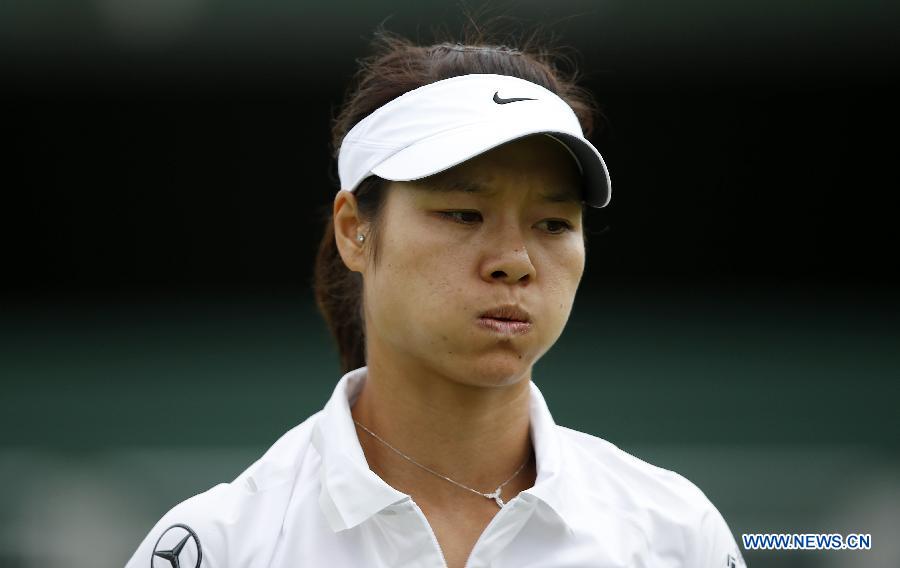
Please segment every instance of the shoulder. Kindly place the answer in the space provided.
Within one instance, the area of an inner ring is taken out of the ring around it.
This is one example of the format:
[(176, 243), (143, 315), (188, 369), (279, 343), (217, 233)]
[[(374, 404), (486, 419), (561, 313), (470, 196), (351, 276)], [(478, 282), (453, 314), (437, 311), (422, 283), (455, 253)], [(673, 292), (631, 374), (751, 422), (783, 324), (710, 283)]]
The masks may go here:
[(564, 462), (572, 471), (576, 485), (587, 490), (591, 506), (613, 511), (616, 516), (630, 524), (653, 546), (667, 546), (689, 561), (687, 565), (705, 567), (727, 567), (730, 558), (734, 560), (730, 566), (743, 566), (743, 561), (731, 531), (719, 511), (702, 490), (687, 478), (673, 471), (648, 463), (601, 438), (561, 426), (557, 426), (564, 453)]
[(556, 426), (563, 444), (566, 463), (574, 466), (576, 474), (594, 479), (601, 474), (609, 491), (607, 497), (621, 504), (636, 501), (659, 507), (670, 507), (683, 511), (702, 509), (711, 504), (701, 490), (693, 483), (678, 473), (653, 465), (634, 456), (601, 438), (562, 426)]
[(177, 555), (180, 567), (220, 568), (233, 565), (232, 561), (273, 545), (288, 507), (300, 483), (300, 492), (309, 491), (310, 472), (317, 469), (319, 457), (311, 443), (311, 434), (317, 418), (318, 413), (286, 433), (261, 457), (230, 483), (221, 483), (174, 506), (160, 519), (141, 543), (125, 568), (170, 568), (173, 564), (165, 559), (166, 555)]

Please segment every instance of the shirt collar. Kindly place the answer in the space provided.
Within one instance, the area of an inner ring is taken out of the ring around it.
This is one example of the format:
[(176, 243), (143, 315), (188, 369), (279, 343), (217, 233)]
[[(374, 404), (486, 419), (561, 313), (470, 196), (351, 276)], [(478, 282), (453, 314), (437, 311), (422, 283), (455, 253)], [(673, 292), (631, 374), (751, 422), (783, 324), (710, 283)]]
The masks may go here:
[[(408, 495), (393, 488), (370, 470), (359, 442), (350, 410), (363, 385), (367, 375), (367, 366), (348, 373), (342, 377), (316, 423), (312, 438), (313, 445), (322, 458), (320, 473), (321, 486), (319, 504), (330, 526), (335, 532), (355, 527), (388, 506), (410, 499)], [(573, 503), (563, 476), (563, 454), (557, 428), (544, 399), (536, 385), (530, 382), (530, 422), (537, 467), (537, 476), (534, 486), (523, 492), (547, 505), (571, 528), (571, 507)]]
[(344, 375), (338, 384), (316, 423), (311, 442), (322, 458), (320, 473), (321, 488), (319, 503), (331, 527), (335, 532), (354, 527), (386, 507), (409, 498), (409, 496), (394, 489), (370, 470), (359, 442), (350, 410), (351, 404), (359, 393), (366, 378), (367, 368), (362, 367)]
[(530, 381), (530, 423), (532, 442), (534, 447), (537, 475), (533, 487), (525, 490), (521, 494), (532, 495), (549, 507), (567, 526), (570, 530), (574, 527), (573, 522), (575, 513), (573, 509), (579, 501), (573, 499), (571, 483), (566, 481), (564, 462), (563, 440), (542, 394), (533, 381)]

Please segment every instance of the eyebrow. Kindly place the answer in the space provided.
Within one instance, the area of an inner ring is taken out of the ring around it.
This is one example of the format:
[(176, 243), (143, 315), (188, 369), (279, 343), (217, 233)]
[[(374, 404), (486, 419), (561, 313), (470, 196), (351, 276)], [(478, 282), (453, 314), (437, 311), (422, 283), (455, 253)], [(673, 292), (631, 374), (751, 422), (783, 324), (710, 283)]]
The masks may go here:
[[(425, 190), (442, 193), (460, 192), (464, 193), (489, 195), (497, 191), (488, 185), (477, 180), (453, 178), (449, 179), (438, 178), (429, 180), (421, 180), (419, 185)], [(540, 196), (543, 201), (555, 203), (564, 203), (568, 202), (581, 203), (581, 190), (568, 187), (562, 188), (545, 189), (540, 192)]]

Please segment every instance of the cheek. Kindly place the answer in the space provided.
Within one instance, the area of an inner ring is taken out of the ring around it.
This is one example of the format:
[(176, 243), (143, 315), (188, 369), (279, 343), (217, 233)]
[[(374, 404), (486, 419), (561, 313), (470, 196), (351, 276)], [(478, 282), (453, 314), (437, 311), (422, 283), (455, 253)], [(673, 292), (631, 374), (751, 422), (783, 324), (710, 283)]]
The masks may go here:
[(583, 273), (585, 262), (584, 246), (572, 246), (555, 251), (548, 256), (547, 283), (547, 289), (548, 297), (553, 297), (554, 305), (550, 307), (559, 313), (563, 320), (567, 319), (574, 301), (575, 295)]
[(441, 322), (452, 315), (446, 310), (450, 306), (464, 308), (462, 275), (468, 272), (467, 267), (472, 261), (466, 256), (470, 252), (464, 247), (447, 246), (446, 239), (440, 239), (421, 227), (408, 226), (403, 228), (391, 227), (391, 235), (384, 235), (378, 265), (373, 274), (372, 300), (379, 303), (379, 311), (383, 316), (395, 320), (403, 318), (403, 329), (417, 328), (419, 332), (427, 331), (421, 328), (440, 327)]

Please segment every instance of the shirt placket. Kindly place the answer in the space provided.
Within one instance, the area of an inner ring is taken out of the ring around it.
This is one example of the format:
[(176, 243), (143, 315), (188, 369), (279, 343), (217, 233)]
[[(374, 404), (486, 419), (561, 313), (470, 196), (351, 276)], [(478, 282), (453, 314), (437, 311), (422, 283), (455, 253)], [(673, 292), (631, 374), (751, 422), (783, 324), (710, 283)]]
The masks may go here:
[(466, 568), (487, 568), (514, 539), (525, 525), (533, 513), (535, 504), (520, 497), (516, 497), (507, 503), (494, 517), (485, 529), (477, 541), (466, 563)]
[[(387, 508), (376, 516), (380, 527), (390, 538), (391, 555), (388, 560), (390, 566), (433, 568), (446, 568), (446, 561), (436, 536), (423, 512), (412, 499)], [(466, 568), (486, 568), (516, 537), (530, 517), (534, 509), (534, 504), (521, 499), (513, 499), (496, 514), (477, 541), (466, 563)]]
[(422, 511), (411, 498), (388, 507), (377, 514), (375, 519), (381, 532), (388, 538), (388, 542), (381, 542), (382, 547), (389, 547), (382, 556), (389, 566), (424, 568), (447, 568), (445, 559), (435, 534)]

